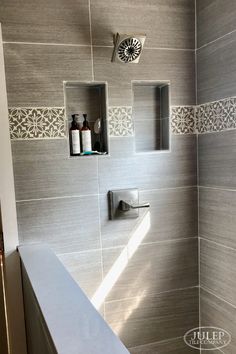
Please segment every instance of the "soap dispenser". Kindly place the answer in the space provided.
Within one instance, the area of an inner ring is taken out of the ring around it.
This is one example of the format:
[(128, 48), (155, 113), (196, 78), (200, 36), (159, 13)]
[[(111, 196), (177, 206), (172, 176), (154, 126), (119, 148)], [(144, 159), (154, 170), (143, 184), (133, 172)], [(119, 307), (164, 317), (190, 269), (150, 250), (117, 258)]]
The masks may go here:
[(79, 115), (77, 114), (73, 114), (72, 117), (72, 121), (70, 131), (70, 143), (71, 155), (79, 155), (81, 151), (80, 150), (80, 133), (77, 118), (78, 120)]
[(84, 119), (82, 128), (81, 128), (82, 146), (82, 151), (84, 152), (88, 152), (92, 151), (91, 136), (91, 130), (88, 123), (87, 118), (87, 114), (83, 114)]

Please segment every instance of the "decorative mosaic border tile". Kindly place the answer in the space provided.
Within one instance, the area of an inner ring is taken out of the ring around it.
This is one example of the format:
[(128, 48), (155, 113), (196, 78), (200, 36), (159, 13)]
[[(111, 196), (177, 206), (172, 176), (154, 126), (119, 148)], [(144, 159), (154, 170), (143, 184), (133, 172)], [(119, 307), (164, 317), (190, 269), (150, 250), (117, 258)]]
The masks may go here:
[(231, 129), (236, 129), (236, 97), (232, 97), (196, 106), (172, 107), (171, 129), (173, 134), (191, 134), (198, 133), (198, 134), (214, 132), (219, 132)]
[[(112, 137), (117, 137), (134, 136), (134, 126), (132, 118), (132, 107), (123, 107), (109, 107), (108, 112), (108, 119), (109, 135)], [(171, 129), (173, 134), (191, 134), (195, 133), (196, 129), (195, 118), (195, 111), (193, 106), (177, 106), (171, 108)]]
[(194, 106), (175, 106), (171, 107), (171, 130), (173, 134), (192, 134), (196, 133), (196, 125), (195, 114), (195, 110)]
[(9, 108), (8, 113), (9, 111), (10, 136), (12, 140), (21, 139), (28, 139), (51, 138), (64, 138), (66, 135), (65, 112), (64, 107), (28, 107), (24, 108)]
[(108, 123), (109, 135), (115, 137), (122, 137), (133, 136), (134, 132), (134, 128), (132, 116), (132, 107), (128, 106), (118, 106), (116, 107), (109, 107), (108, 110)]
[[(232, 97), (196, 106), (171, 106), (171, 130), (172, 134), (188, 134), (216, 132), (232, 129), (236, 129), (236, 97)], [(21, 107), (19, 108), (9, 108), (9, 113), (10, 135), (12, 140), (23, 139), (61, 138), (66, 138), (66, 130), (65, 111), (64, 107)], [(128, 137), (134, 135), (134, 126), (132, 116), (132, 106), (108, 107), (108, 128), (110, 137)]]
[(198, 133), (214, 132), (218, 132), (230, 129), (236, 129), (236, 97), (232, 97), (217, 101), (204, 104), (200, 105), (196, 107), (196, 115), (198, 123)]

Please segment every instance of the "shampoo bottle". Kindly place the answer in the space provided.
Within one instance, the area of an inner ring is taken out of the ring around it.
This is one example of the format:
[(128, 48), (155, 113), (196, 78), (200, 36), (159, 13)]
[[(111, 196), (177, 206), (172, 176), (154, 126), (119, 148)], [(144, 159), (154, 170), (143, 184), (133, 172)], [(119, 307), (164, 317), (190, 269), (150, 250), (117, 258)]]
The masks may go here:
[(70, 135), (71, 145), (70, 143), (71, 151), (71, 156), (80, 154), (80, 132), (77, 120), (78, 116), (78, 114), (73, 114), (72, 117), (72, 121), (70, 131)]
[(85, 152), (92, 151), (91, 136), (91, 128), (90, 130), (89, 125), (87, 119), (87, 114), (83, 114), (84, 119), (83, 123), (83, 127), (81, 128), (82, 146), (82, 151)]

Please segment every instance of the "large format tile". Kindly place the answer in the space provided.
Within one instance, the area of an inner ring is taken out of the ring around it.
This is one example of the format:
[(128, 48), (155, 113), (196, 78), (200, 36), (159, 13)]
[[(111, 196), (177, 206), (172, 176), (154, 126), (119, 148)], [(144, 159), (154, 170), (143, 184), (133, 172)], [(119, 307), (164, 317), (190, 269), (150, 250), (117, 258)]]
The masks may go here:
[(236, 33), (232, 33), (232, 34), (198, 50), (197, 55), (197, 79), (198, 93), (197, 95), (199, 104), (206, 102), (214, 101), (228, 97), (235, 96), (236, 63), (234, 59), (236, 54)]
[(68, 158), (68, 141), (63, 139), (53, 140), (23, 141), (16, 141), (12, 142), (13, 161), (16, 195), (16, 200), (36, 199), (41, 198), (55, 197), (77, 195), (85, 195), (98, 193), (97, 177), (97, 157), (85, 157)]
[(198, 143), (199, 151), (199, 182), (200, 186), (217, 186), (236, 189), (236, 130), (235, 130), (218, 133), (214, 133), (206, 134), (199, 135), (199, 145)]
[(20, 243), (47, 243), (56, 253), (75, 252), (100, 248), (99, 224), (99, 211), (98, 207), (97, 196), (91, 197), (68, 198), (41, 200), (17, 203), (17, 211), (19, 235)]
[(36, 2), (33, 0), (25, 0), (23, 5), (19, 0), (12, 0), (10, 1), (1, 1), (0, 6), (0, 22), (2, 23), (3, 37), (3, 41), (30, 42), (66, 43), (86, 44), (90, 44), (89, 23), (89, 15), (88, 2), (85, 0), (61, 0), (59, 3), (55, 0), (43, 0)]
[(99, 164), (99, 171), (100, 193), (105, 194), (112, 189), (122, 189), (136, 187), (142, 190), (164, 188), (179, 187), (196, 185), (196, 139), (195, 135), (190, 135), (186, 136), (171, 136), (171, 152), (158, 152), (151, 154), (138, 154), (132, 157), (115, 158), (107, 157), (98, 160)]
[(130, 299), (106, 303), (105, 308), (106, 316), (106, 320), (121, 339), (126, 346), (130, 347), (148, 344), (154, 342), (183, 336), (187, 330), (198, 326), (198, 288), (189, 289), (154, 295), (143, 297), (142, 296)]
[(63, 81), (72, 80), (92, 80), (91, 51), (89, 47), (82, 47), (45, 45), (5, 44), (4, 48), (8, 101), (9, 106), (29, 107), (30, 106), (64, 106)]
[[(227, 331), (231, 334), (231, 343), (227, 346), (222, 349), (222, 352), (226, 354), (234, 354), (236, 351), (236, 330), (235, 326), (236, 316), (236, 308), (225, 302), (216, 297), (205, 290), (201, 289), (200, 297), (201, 301), (201, 306), (200, 304), (201, 312), (201, 326), (212, 326), (216, 327), (221, 328)], [(214, 354), (217, 353), (221, 354), (217, 350), (213, 352), (211, 351), (201, 351), (205, 354), (210, 353)]]
[(200, 188), (199, 194), (200, 198), (199, 203), (199, 232), (201, 236), (223, 244), (227, 246), (234, 247), (236, 250), (236, 241), (235, 237), (236, 227), (236, 191), (229, 191), (216, 189)]
[(123, 299), (138, 296), (143, 296), (149, 294), (159, 293), (175, 289), (197, 286), (198, 282), (198, 269), (197, 265), (198, 261), (198, 243), (196, 238), (187, 240), (140, 245), (130, 259), (129, 254), (133, 252), (131, 245), (127, 251), (127, 257), (122, 257), (122, 262), (120, 254), (125, 251), (121, 248), (107, 249), (103, 250), (103, 259), (104, 275), (116, 273), (113, 269), (120, 269), (126, 261), (124, 269), (108, 295), (107, 298), (108, 301)]
[(194, 0), (167, 0), (163, 2), (162, 0), (147, 0), (145, 3), (141, 0), (132, 1), (128, 0), (122, 0), (118, 2), (114, 0), (109, 1), (109, 7), (106, 0), (91, 0), (92, 25), (93, 43), (97, 45), (113, 45), (113, 34), (116, 34), (117, 30), (121, 33), (136, 34), (143, 33), (147, 35), (145, 46), (152, 47), (187, 48), (194, 48), (194, 24), (195, 20), (194, 15)]
[(194, 70), (194, 52), (190, 51), (174, 50), (160, 50), (144, 49), (142, 55), (138, 64), (130, 64), (128, 65), (111, 62), (112, 48), (100, 47), (94, 47), (94, 69), (95, 79), (99, 81), (103, 80), (108, 81), (109, 87), (109, 104), (114, 106), (119, 105), (130, 105), (132, 100), (131, 89), (131, 80), (143, 80), (166, 81), (170, 81), (171, 87), (171, 105), (188, 105), (195, 104), (195, 90), (193, 74)]
[(53, 162), (54, 161), (59, 161), (64, 159), (69, 156), (69, 146), (68, 139), (33, 139), (29, 140), (19, 140), (18, 141), (12, 140), (11, 145), (13, 161), (16, 162), (21, 162), (23, 163), (36, 161), (38, 162), (49, 161)]
[[(140, 192), (140, 202), (150, 202), (150, 227), (142, 242), (152, 242), (159, 241), (192, 237), (196, 237), (198, 233), (197, 228), (197, 190), (194, 188), (186, 188), (150, 191), (144, 191)], [(145, 218), (146, 210), (140, 210), (138, 219), (109, 220), (108, 200), (107, 195), (100, 195), (100, 204), (102, 243), (104, 248), (126, 245), (130, 239), (135, 233), (142, 223), (145, 223)]]
[[(149, 344), (142, 346), (131, 348), (129, 348), (130, 353), (133, 354), (197, 354), (196, 350), (191, 348), (192, 347), (187, 346), (182, 337), (174, 339), (173, 339), (169, 341), (165, 341), (154, 343)], [(212, 353), (210, 354), (216, 354), (214, 353), (210, 352)]]
[(77, 252), (69, 253), (58, 255), (59, 258), (65, 267), (74, 279), (89, 298), (91, 297), (99, 286), (102, 281), (102, 271), (101, 254), (101, 250), (91, 250), (93, 251), (81, 252)]
[(208, 43), (236, 29), (235, 21), (236, 11), (236, 4), (234, 0), (224, 0), (224, 2), (208, 0), (199, 0), (196, 2), (197, 6), (197, 31), (198, 47)]
[(236, 306), (236, 291), (235, 293), (236, 285), (235, 271), (236, 265), (236, 250), (225, 247), (211, 242), (203, 239), (201, 239), (200, 256), (200, 263), (201, 285)]

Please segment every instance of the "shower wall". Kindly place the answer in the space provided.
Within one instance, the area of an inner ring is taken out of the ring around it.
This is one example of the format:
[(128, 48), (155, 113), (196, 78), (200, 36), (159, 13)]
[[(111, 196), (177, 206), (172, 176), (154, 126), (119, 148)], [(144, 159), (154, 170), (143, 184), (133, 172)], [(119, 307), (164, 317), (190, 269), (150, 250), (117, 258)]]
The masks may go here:
[[(144, 1), (116, 0), (60, 0), (43, 1), (24, 0), (24, 6), (17, 0), (0, 3), (0, 19), (2, 23), (15, 181), (20, 243), (42, 242), (50, 245), (86, 293), (91, 298), (133, 236), (139, 232), (144, 233), (142, 242), (131, 259), (125, 258), (126, 265), (121, 275), (107, 296), (100, 310), (102, 314), (132, 353), (173, 353), (178, 349), (181, 354), (190, 353), (191, 349), (185, 346), (182, 337), (186, 331), (198, 326), (197, 187), (197, 150), (194, 115), (195, 95), (195, 0), (150, 0)], [(63, 80), (84, 81), (108, 81), (110, 156), (69, 158), (64, 113)], [(131, 80), (171, 80), (172, 125), (171, 151), (136, 154), (132, 113), (132, 91)], [(107, 192), (111, 189), (139, 187), (141, 201), (150, 202), (151, 229), (145, 231), (146, 216), (142, 214), (138, 220), (108, 221)], [(113, 44), (112, 34), (118, 32), (123, 33), (146, 33), (147, 39), (139, 64), (122, 65), (111, 63)]]
[(197, 5), (198, 31), (198, 42), (197, 57), (198, 69), (197, 92), (199, 105), (200, 129), (204, 134), (199, 135), (198, 147), (199, 161), (199, 217), (200, 253), (200, 267), (201, 303), (200, 320), (202, 326), (215, 326), (227, 330), (232, 336), (232, 343), (221, 351), (226, 354), (236, 353), (236, 332), (235, 327), (236, 305), (236, 282), (235, 278), (236, 256), (236, 162), (236, 118), (235, 114), (236, 94), (235, 82), (236, 78), (236, 26), (235, 22), (236, 10), (236, 4), (234, 0), (224, 1), (198, 0)]

